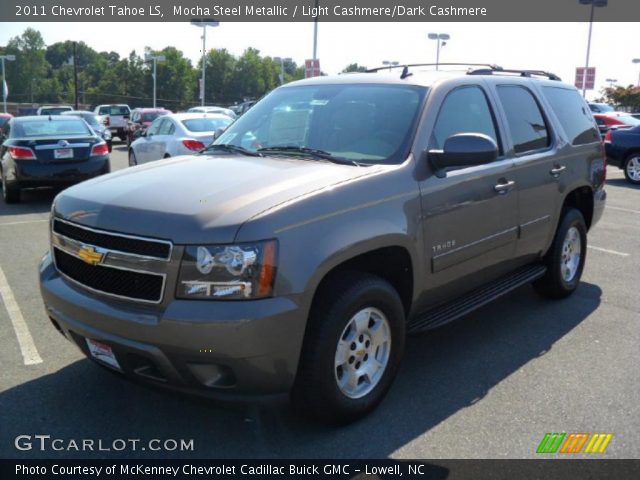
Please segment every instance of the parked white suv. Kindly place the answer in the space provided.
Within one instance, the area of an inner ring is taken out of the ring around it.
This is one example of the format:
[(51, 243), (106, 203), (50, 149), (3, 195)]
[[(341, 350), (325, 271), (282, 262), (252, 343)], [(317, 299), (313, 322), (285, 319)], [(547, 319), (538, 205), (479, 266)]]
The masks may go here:
[(113, 135), (118, 136), (121, 141), (125, 141), (127, 132), (127, 124), (131, 111), (129, 106), (125, 104), (107, 104), (103, 105), (99, 105), (94, 109), (94, 113), (105, 119), (105, 124), (112, 134)]

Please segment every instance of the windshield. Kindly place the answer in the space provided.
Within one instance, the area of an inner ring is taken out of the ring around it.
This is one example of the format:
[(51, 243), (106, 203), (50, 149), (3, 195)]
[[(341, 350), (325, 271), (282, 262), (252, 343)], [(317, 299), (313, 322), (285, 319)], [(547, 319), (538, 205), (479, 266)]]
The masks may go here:
[(70, 111), (70, 109), (66, 107), (55, 107), (51, 108), (45, 108), (41, 109), (41, 115), (59, 115), (63, 113), (64, 112)]
[(161, 116), (165, 115), (169, 113), (168, 111), (157, 111), (153, 112), (148, 112), (142, 113), (141, 117), (141, 121), (144, 122), (151, 122), (160, 116)]
[(62, 116), (73, 116), (78, 117), (83, 119), (89, 124), (93, 126), (98, 126), (100, 125), (97, 118), (94, 114), (88, 113), (69, 113), (71, 114), (66, 114)]
[(213, 132), (219, 128), (223, 128), (227, 126), (231, 123), (231, 119), (223, 118), (197, 118), (195, 119), (191, 119), (183, 120), (182, 123), (186, 129), (192, 132)]
[(65, 121), (54, 121), (46, 120), (38, 121), (16, 122), (13, 126), (11, 133), (14, 138), (51, 136), (54, 137), (80, 135), (92, 135), (84, 121), (79, 119)]
[(597, 103), (593, 104), (590, 104), (591, 111), (604, 113), (607, 112), (613, 112), (614, 108), (611, 106), (607, 104)]
[[(327, 84), (282, 88), (274, 91), (253, 107), (213, 143), (240, 146), (252, 152), (279, 147), (301, 147), (325, 152), (334, 157), (367, 163), (400, 163), (406, 158), (408, 147), (426, 88), (417, 86), (388, 84)], [(300, 151), (270, 152), (270, 154), (300, 155)]]
[(99, 115), (108, 115), (112, 116), (123, 115), (129, 115), (130, 112), (127, 106), (107, 106), (99, 108)]

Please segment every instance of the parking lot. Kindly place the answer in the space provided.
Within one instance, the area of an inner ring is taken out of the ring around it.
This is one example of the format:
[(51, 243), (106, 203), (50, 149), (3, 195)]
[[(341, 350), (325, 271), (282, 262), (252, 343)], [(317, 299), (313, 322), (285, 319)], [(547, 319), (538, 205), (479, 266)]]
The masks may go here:
[[(532, 458), (546, 432), (609, 432), (614, 435), (604, 455), (608, 458), (640, 458), (640, 341), (638, 289), (640, 278), (638, 255), (640, 248), (640, 191), (626, 183), (620, 170), (608, 168), (608, 204), (604, 216), (592, 232), (582, 284), (572, 298), (555, 302), (541, 300), (528, 285), (451, 325), (409, 340), (402, 368), (392, 390), (379, 409), (360, 422), (341, 428), (313, 424), (292, 415), (284, 404), (268, 406), (229, 406), (191, 398), (130, 383), (95, 366), (53, 328), (44, 313), (37, 282), (37, 264), (48, 247), (48, 215), (54, 194), (47, 190), (27, 192), (17, 206), (0, 203), (0, 362), (0, 457), (100, 457), (287, 458)], [(107, 451), (93, 452), (19, 451), (14, 446), (15, 436), (41, 434), (64, 439), (194, 439), (193, 452)], [(127, 167), (126, 147), (116, 143), (111, 157), (113, 170)]]

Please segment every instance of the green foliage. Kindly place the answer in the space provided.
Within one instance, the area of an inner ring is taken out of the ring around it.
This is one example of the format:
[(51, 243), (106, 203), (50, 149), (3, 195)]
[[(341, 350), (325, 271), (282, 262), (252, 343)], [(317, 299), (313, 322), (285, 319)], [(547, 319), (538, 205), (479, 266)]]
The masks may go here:
[(612, 104), (619, 108), (627, 110), (636, 111), (640, 111), (640, 87), (630, 85), (626, 87), (618, 86), (604, 88), (602, 91), (603, 97), (599, 100), (605, 103)]
[(353, 63), (345, 67), (342, 71), (342, 73), (359, 72), (366, 72), (367, 68), (367, 67), (359, 65), (358, 63)]
[[(166, 61), (157, 64), (157, 104), (176, 111), (200, 104), (199, 95), (199, 80), (201, 76), (201, 61), (195, 66), (175, 47), (168, 46), (161, 50), (153, 52), (148, 48), (140, 55), (134, 51), (122, 59), (117, 52), (98, 52), (82, 41), (75, 44), (76, 54), (75, 61), (78, 72), (79, 100), (81, 104), (126, 103), (133, 107), (152, 106), (152, 63), (144, 61), (144, 52), (166, 56)], [(21, 35), (10, 39), (3, 52), (16, 55), (16, 61), (7, 63), (7, 81), (10, 87), (9, 101), (24, 103), (74, 103), (73, 55), (74, 41), (65, 41), (46, 46), (41, 34), (33, 28), (27, 28)], [(208, 50), (206, 57), (206, 105), (229, 105), (250, 98), (258, 98), (280, 85), (281, 64), (268, 57), (262, 57), (257, 49), (249, 48), (238, 58), (224, 49)], [(291, 61), (284, 61), (285, 82), (304, 78), (304, 68)]]

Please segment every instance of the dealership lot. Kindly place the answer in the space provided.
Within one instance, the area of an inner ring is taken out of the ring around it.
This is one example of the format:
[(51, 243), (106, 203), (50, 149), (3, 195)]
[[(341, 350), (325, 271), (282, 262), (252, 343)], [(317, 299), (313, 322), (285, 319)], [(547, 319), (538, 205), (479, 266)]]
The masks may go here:
[[(28, 192), (21, 204), (8, 206), (0, 201), (0, 351), (0, 457), (120, 457), (147, 458), (171, 456), (201, 458), (273, 457), (342, 458), (531, 458), (546, 432), (611, 432), (613, 436), (605, 457), (640, 457), (640, 386), (638, 346), (640, 342), (638, 294), (640, 235), (640, 191), (625, 182), (619, 170), (609, 168), (608, 209), (592, 233), (583, 282), (575, 296), (555, 303), (539, 299), (527, 286), (453, 324), (426, 335), (410, 339), (400, 375), (380, 408), (359, 423), (340, 428), (312, 424), (291, 415), (285, 406), (227, 406), (131, 384), (96, 367), (54, 330), (44, 313), (37, 285), (37, 263), (48, 247), (47, 220), (53, 194), (49, 191)], [(13, 446), (16, 435), (43, 435), (68, 440), (94, 439), (108, 445), (115, 439), (193, 439), (193, 452), (114, 451), (58, 452), (51, 449), (20, 451)], [(127, 168), (126, 148), (116, 143), (112, 156), (112, 169)]]

